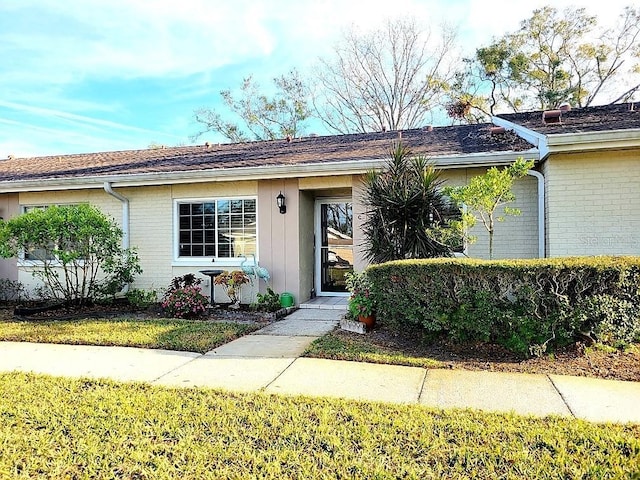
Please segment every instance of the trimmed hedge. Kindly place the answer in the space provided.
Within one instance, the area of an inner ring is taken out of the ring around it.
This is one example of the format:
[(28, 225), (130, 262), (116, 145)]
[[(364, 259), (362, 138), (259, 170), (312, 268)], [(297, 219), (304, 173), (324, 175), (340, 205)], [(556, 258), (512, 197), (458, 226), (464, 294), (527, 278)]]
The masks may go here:
[(546, 351), (586, 337), (611, 346), (620, 347), (640, 339), (640, 257), (573, 257), (552, 259), (489, 261), (466, 259), (434, 259), (398, 261), (370, 266), (367, 271), (372, 283), (379, 320), (392, 329), (419, 327), (430, 334), (445, 334), (456, 341), (485, 341), (496, 342), (517, 353), (539, 355)]

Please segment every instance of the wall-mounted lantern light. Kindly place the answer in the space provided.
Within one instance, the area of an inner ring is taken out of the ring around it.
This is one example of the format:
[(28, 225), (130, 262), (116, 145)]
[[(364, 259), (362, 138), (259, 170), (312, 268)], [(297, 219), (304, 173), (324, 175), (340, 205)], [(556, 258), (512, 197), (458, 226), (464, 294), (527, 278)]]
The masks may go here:
[(281, 191), (278, 196), (276, 198), (276, 202), (278, 207), (281, 214), (285, 214), (286, 212), (285, 197)]

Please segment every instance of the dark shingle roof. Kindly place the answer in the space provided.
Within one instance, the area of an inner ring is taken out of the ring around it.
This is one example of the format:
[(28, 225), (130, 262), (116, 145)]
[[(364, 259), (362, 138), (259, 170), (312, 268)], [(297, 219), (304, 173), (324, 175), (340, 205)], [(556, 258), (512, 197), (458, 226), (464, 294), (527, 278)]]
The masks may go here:
[[(302, 164), (356, 160), (372, 160), (386, 157), (393, 142), (399, 138), (399, 132), (380, 132), (374, 133), (325, 136), (313, 136), (294, 139), (290, 142), (281, 140), (137, 150), (0, 160), (0, 181), (8, 181), (112, 175), (141, 174), (147, 173), (208, 170), (213, 169)], [(511, 132), (495, 135), (490, 134), (490, 124), (480, 124), (406, 130), (401, 132), (402, 140), (416, 154), (420, 153), (433, 157), (474, 153), (520, 151), (530, 149), (531, 145)]]
[(542, 111), (497, 115), (499, 117), (534, 131), (544, 134), (581, 133), (617, 130), (640, 129), (640, 104), (634, 103), (619, 104), (579, 108), (562, 113), (560, 117), (560, 123), (550, 123), (546, 124), (543, 122)]

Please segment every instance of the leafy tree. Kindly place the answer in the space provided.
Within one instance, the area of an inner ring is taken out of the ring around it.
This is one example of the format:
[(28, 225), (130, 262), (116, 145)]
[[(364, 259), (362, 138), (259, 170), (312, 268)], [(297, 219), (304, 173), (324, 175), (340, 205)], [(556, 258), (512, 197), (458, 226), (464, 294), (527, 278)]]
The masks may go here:
[(452, 250), (459, 244), (459, 239), (449, 223), (460, 218), (457, 208), (441, 193), (442, 182), (439, 174), (424, 156), (413, 156), (407, 147), (398, 142), (391, 150), (387, 169), (383, 171), (370, 171), (365, 178), (364, 204), (366, 209), (366, 218), (363, 227), (365, 257), (375, 263), (408, 258), (427, 258), (451, 255)]
[(452, 30), (444, 28), (437, 39), (429, 30), (421, 28), (411, 19), (389, 20), (382, 28), (365, 34), (353, 29), (346, 31), (341, 41), (334, 48), (333, 57), (321, 58), (317, 76), (317, 93), (314, 102), (317, 114), (329, 129), (341, 133), (379, 131), (386, 128), (393, 130), (423, 126), (441, 97), (450, 78), (450, 61), (454, 51), (455, 34)]
[[(506, 215), (518, 215), (522, 212), (518, 209), (505, 206), (516, 199), (512, 189), (515, 180), (524, 176), (534, 165), (533, 160), (525, 161), (521, 156), (512, 165), (499, 169), (495, 167), (489, 168), (485, 174), (473, 177), (467, 185), (454, 187), (446, 187), (444, 191), (463, 211), (465, 206), (472, 211), (464, 214), (462, 227), (465, 231), (474, 226), (478, 216), (489, 235), (489, 258), (493, 259), (493, 243), (496, 221), (504, 221)], [(504, 207), (502, 215), (496, 217), (499, 207)], [(467, 239), (474, 242), (475, 238), (471, 237)]]
[(83, 306), (97, 298), (114, 295), (142, 271), (135, 251), (120, 248), (122, 232), (115, 223), (93, 206), (82, 204), (69, 206), (51, 206), (45, 209), (35, 209), (2, 223), (0, 227), (0, 256), (8, 258), (17, 256), (19, 252), (28, 252), (31, 259), (36, 260), (32, 274), (42, 281), (54, 298), (63, 299), (68, 305)]
[[(533, 11), (532, 16), (522, 22), (519, 30), (496, 39), (492, 44), (477, 49), (473, 58), (465, 60), (466, 72), (458, 74), (466, 81), (453, 84), (447, 111), (453, 119), (474, 121), (468, 112), (475, 111), (479, 116), (496, 114), (497, 109), (507, 109), (515, 112), (535, 108), (543, 109), (556, 108), (566, 102), (579, 107), (591, 106), (597, 99), (607, 95), (610, 101), (627, 100), (639, 87), (637, 61), (640, 57), (640, 8), (625, 7), (615, 28), (603, 29), (598, 27), (597, 18), (588, 14), (585, 8), (570, 8), (560, 12), (555, 8), (547, 6)], [(617, 98), (612, 95), (615, 81), (624, 75), (627, 81), (635, 79), (635, 86)]]
[(194, 112), (195, 120), (204, 126), (203, 130), (191, 137), (194, 141), (207, 132), (218, 132), (233, 142), (239, 142), (251, 140), (271, 140), (279, 138), (300, 136), (304, 128), (304, 121), (308, 119), (311, 113), (308, 100), (308, 90), (296, 69), (287, 74), (273, 79), (275, 93), (270, 97), (260, 91), (260, 85), (250, 76), (243, 80), (239, 93), (235, 94), (230, 90), (224, 90), (220, 92), (224, 104), (229, 111), (240, 118), (240, 122), (226, 121), (218, 111), (208, 108), (200, 108)]

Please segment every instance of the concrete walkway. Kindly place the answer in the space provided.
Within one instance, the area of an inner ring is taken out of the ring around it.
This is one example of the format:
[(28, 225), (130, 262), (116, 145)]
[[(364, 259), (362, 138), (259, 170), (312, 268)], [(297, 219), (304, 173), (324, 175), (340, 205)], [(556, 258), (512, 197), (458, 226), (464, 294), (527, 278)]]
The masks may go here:
[(0, 371), (24, 371), (71, 377), (109, 378), (124, 381), (140, 381), (172, 387), (210, 387), (238, 391), (260, 391), (279, 394), (335, 397), (359, 400), (414, 404), (445, 408), (467, 408), (541, 416), (550, 415), (571, 416), (595, 422), (627, 422), (640, 423), (640, 382), (626, 382), (554, 375), (539, 375), (457, 370), (427, 370), (422, 368), (303, 358), (298, 357), (312, 341), (330, 331), (336, 326), (343, 310), (297, 310), (286, 318), (259, 331), (222, 346), (204, 355), (193, 353), (121, 347), (106, 347), (42, 344), (21, 342), (0, 342)]

